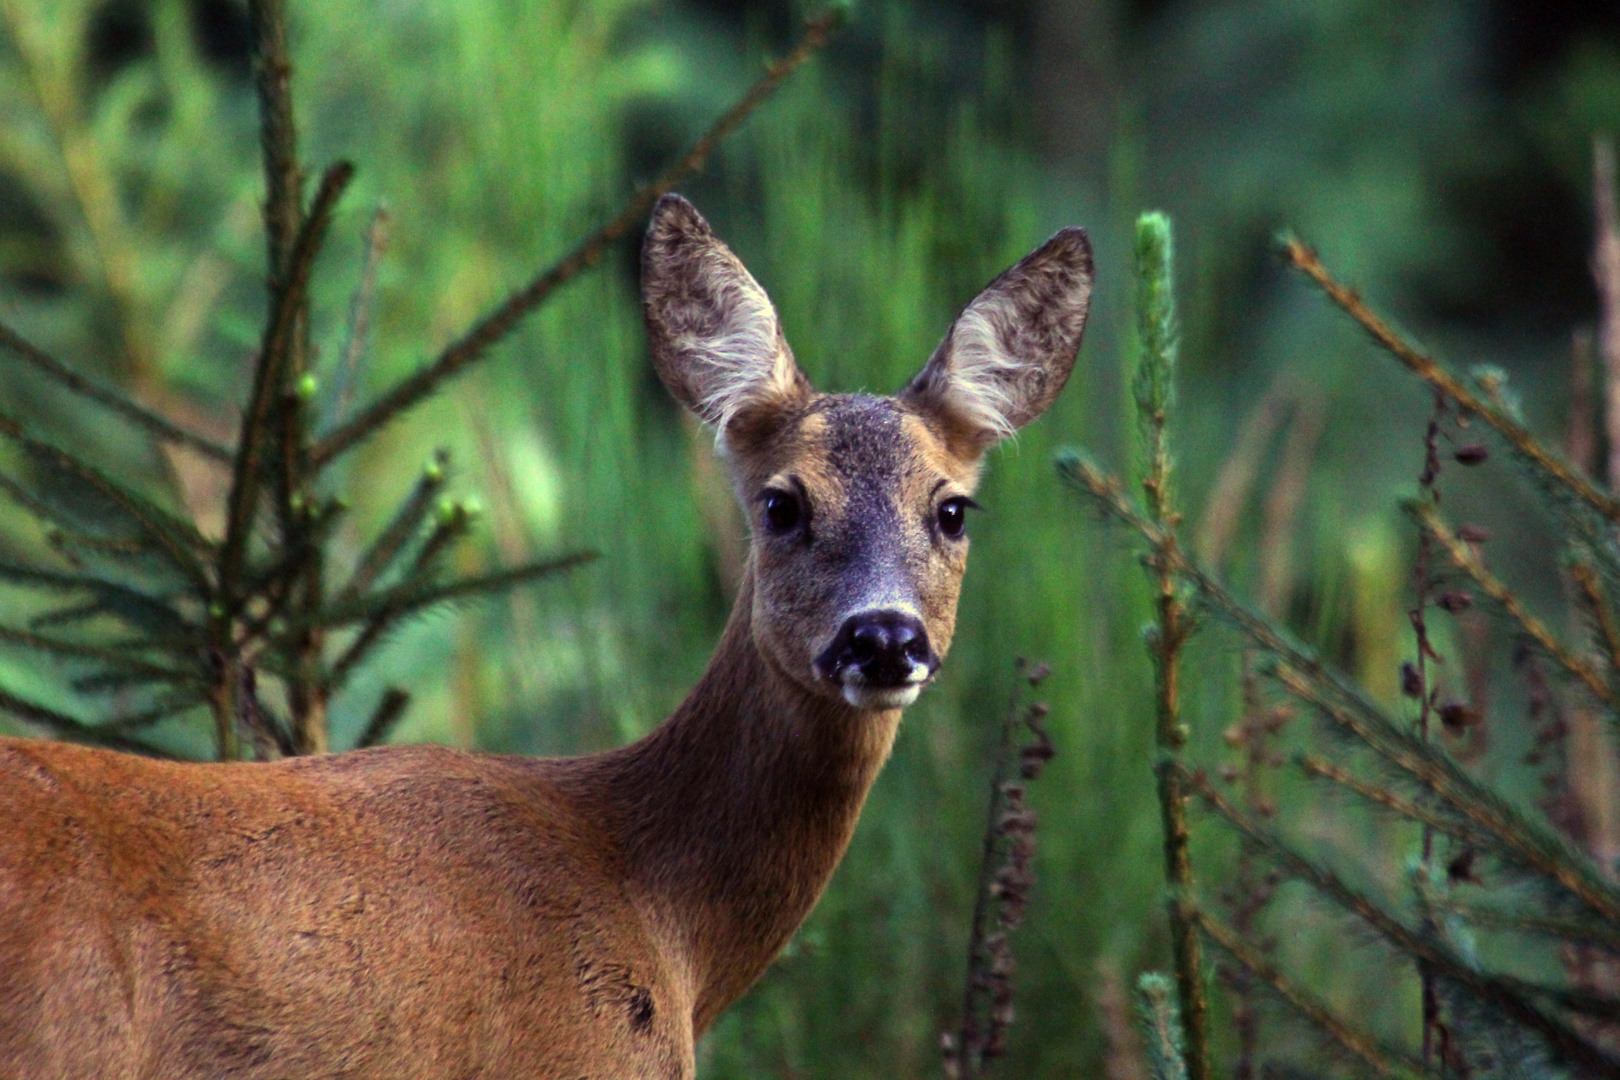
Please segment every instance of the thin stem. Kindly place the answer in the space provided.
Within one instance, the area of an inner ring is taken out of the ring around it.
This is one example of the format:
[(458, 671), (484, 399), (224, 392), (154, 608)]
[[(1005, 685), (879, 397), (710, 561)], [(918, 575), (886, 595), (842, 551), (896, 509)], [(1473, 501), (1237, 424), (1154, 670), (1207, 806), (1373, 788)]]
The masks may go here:
[(1500, 407), (1476, 394), (1436, 362), (1403, 339), (1361, 300), (1357, 293), (1333, 279), (1314, 252), (1295, 237), (1285, 238), (1284, 253), (1291, 264), (1311, 278), (1326, 294), (1402, 364), (1441, 391), (1467, 413), (1478, 415), (1531, 463), (1564, 486), (1579, 499), (1608, 520), (1620, 522), (1620, 500), (1602, 490), (1546, 446)]
[(1018, 696), (1015, 691), (1002, 724), (991, 780), (991, 790), (970, 928), (967, 974), (964, 983), (962, 1022), (954, 1052), (958, 1080), (974, 1080), (983, 1074), (982, 1033), (979, 1028), (979, 999), (983, 989), (980, 969), (983, 963), (984, 942), (988, 935), (992, 909), (991, 882), (995, 869), (995, 852), (1002, 806), (1002, 788), (1010, 762), (1013, 731), (1019, 717)]
[[(1430, 571), (1433, 539), (1428, 531), (1420, 529), (1418, 551), (1413, 571), (1416, 599), (1409, 616), (1415, 639), (1416, 655), (1417, 695), (1419, 700), (1418, 739), (1425, 743), (1431, 742), (1431, 721), (1435, 705), (1435, 693), (1430, 684), (1429, 659), (1440, 661), (1430, 642), (1427, 621), (1427, 612), (1434, 583)], [(1424, 440), (1424, 465), (1419, 482), (1421, 507), (1436, 513), (1442, 497), (1437, 483), (1442, 467), (1439, 448), (1443, 422), (1448, 415), (1449, 403), (1443, 392), (1436, 390)], [(1420, 963), (1418, 967), (1421, 989), (1422, 1058), (1426, 1066), (1433, 1066), (1437, 1042), (1443, 1047), (1448, 1037), (1443, 1025), (1436, 975), (1432, 967)], [(1420, 872), (1426, 880), (1433, 880), (1434, 829), (1426, 822), (1422, 830)]]
[(315, 447), (310, 460), (319, 469), (434, 392), (442, 383), (482, 357), (557, 289), (587, 268), (595, 265), (614, 242), (641, 223), (655, 202), (686, 177), (700, 170), (717, 145), (778, 89), (785, 79), (822, 47), (844, 18), (836, 9), (807, 20), (804, 37), (786, 57), (768, 66), (765, 75), (704, 133), (687, 153), (631, 198), (615, 217), (580, 243), (561, 260), (514, 293), (443, 351), (435, 361), (407, 378), (346, 423), (327, 434)]
[(1172, 463), (1168, 440), (1168, 413), (1173, 385), (1175, 340), (1170, 222), (1162, 214), (1145, 214), (1137, 221), (1137, 308), (1140, 354), (1135, 382), (1136, 405), (1147, 452), (1142, 486), (1156, 533), (1149, 565), (1155, 583), (1156, 635), (1149, 645), (1156, 671), (1156, 773), (1162, 823), (1168, 910), (1189, 1080), (1208, 1080), (1207, 1013), (1198, 931), (1193, 917), (1193, 878), (1185, 804), (1187, 800), (1180, 760), (1188, 736), (1180, 715), (1180, 655), (1191, 629), (1177, 578), (1178, 544), (1175, 530), (1179, 520), (1171, 494)]

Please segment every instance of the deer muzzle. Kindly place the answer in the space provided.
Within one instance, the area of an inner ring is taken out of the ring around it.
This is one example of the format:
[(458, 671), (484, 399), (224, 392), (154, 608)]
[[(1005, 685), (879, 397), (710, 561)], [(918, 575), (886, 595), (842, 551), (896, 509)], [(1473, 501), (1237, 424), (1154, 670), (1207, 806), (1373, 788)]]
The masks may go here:
[(818, 675), (839, 684), (843, 696), (850, 705), (862, 710), (883, 710), (903, 707), (912, 703), (940, 666), (939, 658), (930, 647), (927, 629), (916, 616), (890, 608), (858, 613), (847, 618), (831, 643), (814, 662)]

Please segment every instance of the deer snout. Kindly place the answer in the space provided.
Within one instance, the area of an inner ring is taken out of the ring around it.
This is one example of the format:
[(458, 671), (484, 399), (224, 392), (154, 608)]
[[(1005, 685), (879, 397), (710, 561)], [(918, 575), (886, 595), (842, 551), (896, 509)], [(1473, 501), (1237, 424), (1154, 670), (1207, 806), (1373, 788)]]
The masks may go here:
[(840, 684), (844, 698), (855, 708), (874, 710), (898, 708), (912, 703), (939, 666), (939, 660), (930, 647), (927, 630), (918, 617), (898, 610), (882, 609), (858, 613), (848, 618), (815, 663), (819, 675)]

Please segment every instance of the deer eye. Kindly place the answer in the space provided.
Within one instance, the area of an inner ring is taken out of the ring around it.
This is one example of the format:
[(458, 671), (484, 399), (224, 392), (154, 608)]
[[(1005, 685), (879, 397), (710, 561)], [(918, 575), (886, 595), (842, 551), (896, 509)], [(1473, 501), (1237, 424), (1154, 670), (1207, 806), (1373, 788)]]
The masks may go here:
[(942, 502), (936, 512), (938, 525), (942, 534), (948, 538), (955, 539), (962, 537), (965, 527), (966, 510), (973, 503), (964, 497), (953, 497)]
[(802, 511), (800, 501), (796, 495), (781, 491), (767, 491), (763, 499), (765, 523), (770, 532), (777, 534), (784, 534), (795, 528), (802, 520)]

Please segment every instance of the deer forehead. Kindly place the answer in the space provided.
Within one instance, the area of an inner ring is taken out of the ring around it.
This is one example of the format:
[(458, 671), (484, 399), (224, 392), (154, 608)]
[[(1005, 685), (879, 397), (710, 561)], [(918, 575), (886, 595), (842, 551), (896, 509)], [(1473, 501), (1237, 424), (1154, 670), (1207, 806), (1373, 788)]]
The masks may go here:
[(776, 438), (743, 461), (745, 478), (757, 485), (798, 482), (809, 495), (818, 516), (864, 519), (927, 503), (942, 482), (955, 493), (971, 490), (977, 478), (976, 465), (951, 454), (944, 439), (926, 420), (894, 398), (839, 394), (814, 395), (793, 417), (784, 418)]

